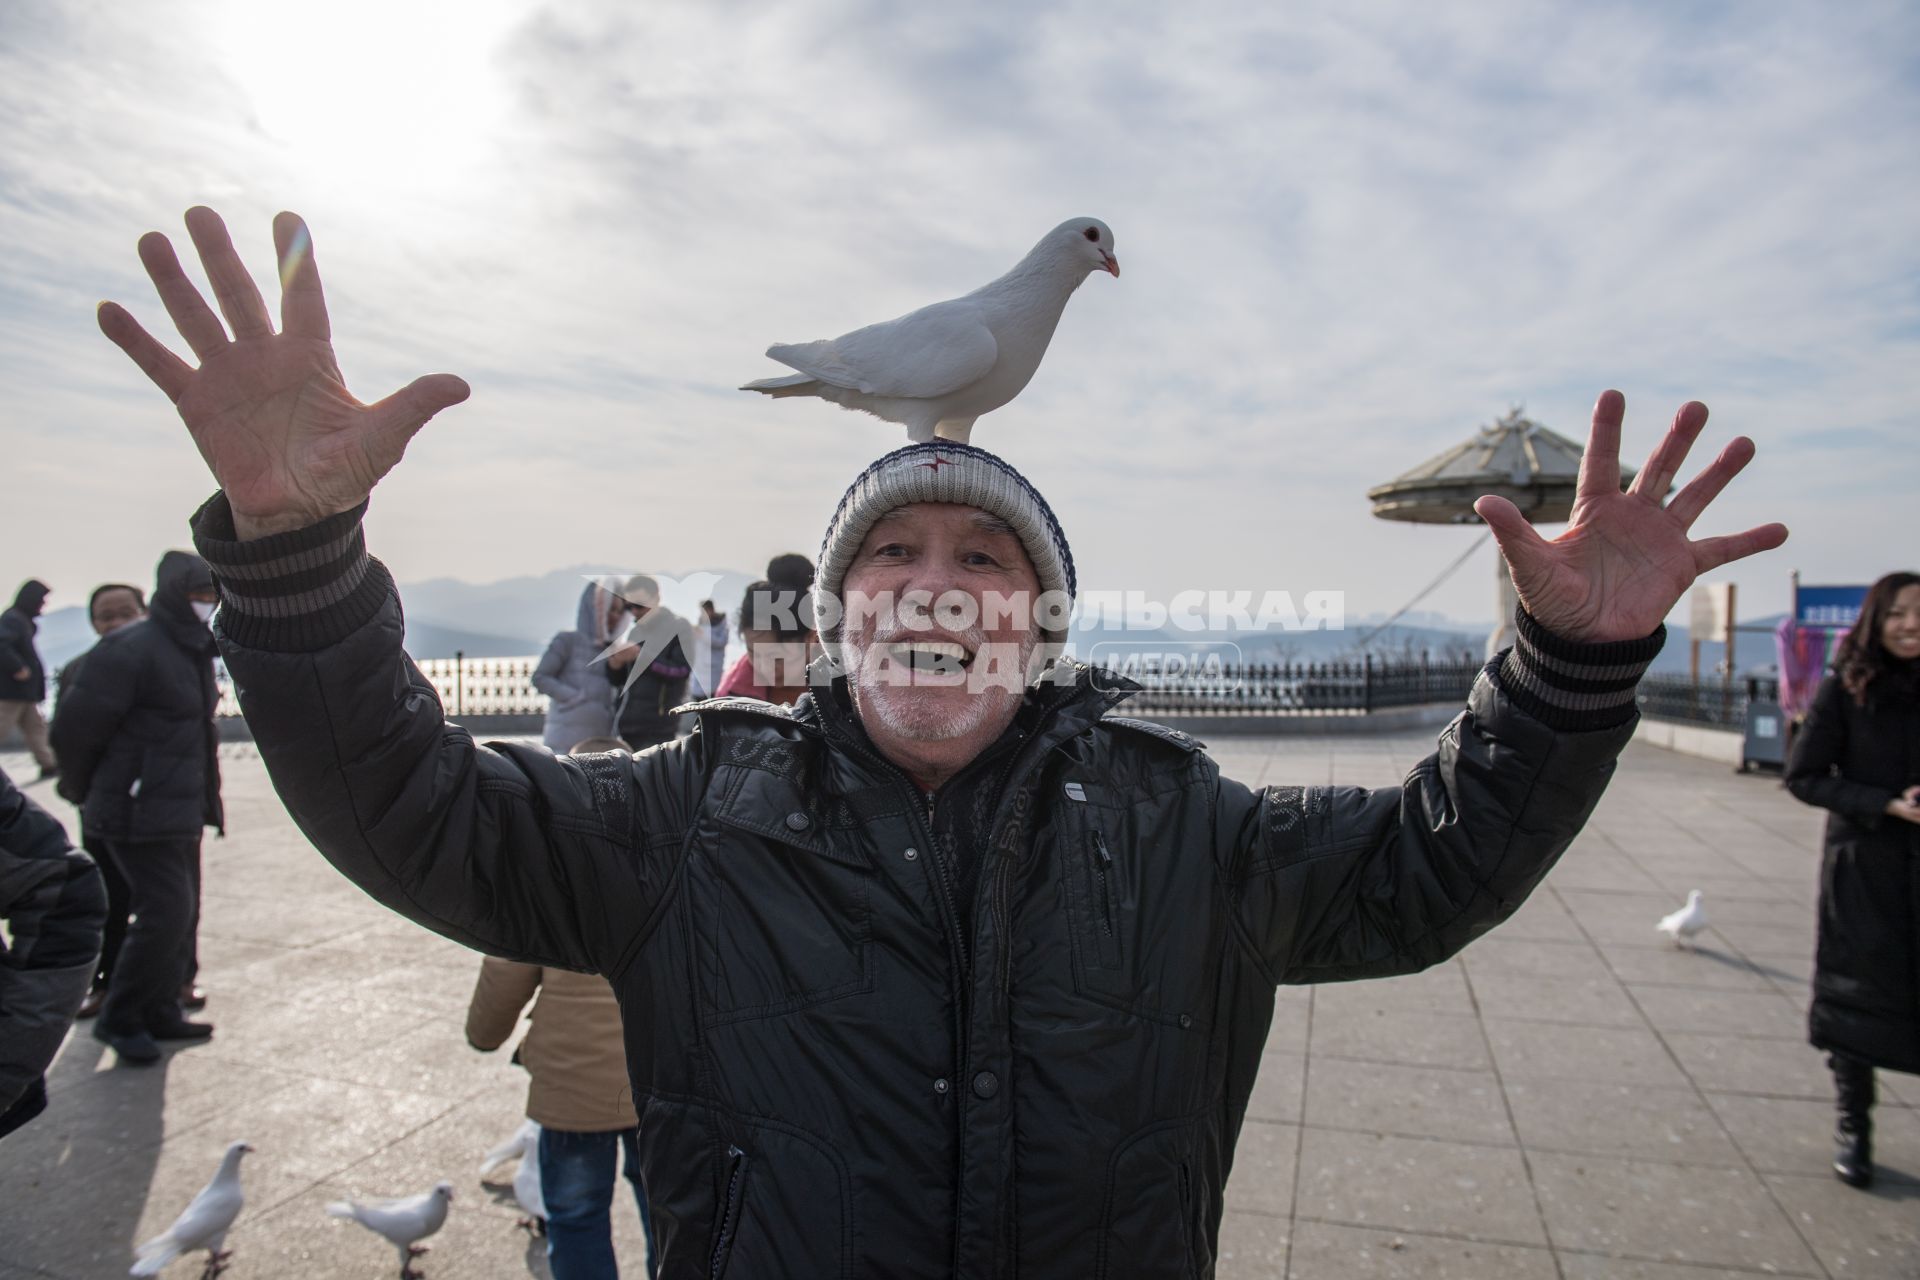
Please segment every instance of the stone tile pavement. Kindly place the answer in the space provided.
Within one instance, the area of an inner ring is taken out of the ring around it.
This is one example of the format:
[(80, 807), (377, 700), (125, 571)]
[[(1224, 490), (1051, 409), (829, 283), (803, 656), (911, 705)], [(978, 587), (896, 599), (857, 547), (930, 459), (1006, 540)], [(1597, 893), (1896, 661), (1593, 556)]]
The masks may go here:
[[(1845, 1189), (1826, 1172), (1830, 1084), (1803, 1035), (1820, 820), (1767, 779), (1636, 744), (1590, 827), (1518, 916), (1454, 961), (1409, 979), (1283, 991), (1227, 1195), (1219, 1276), (1305, 1280), (1692, 1280), (1760, 1276), (1920, 1277), (1920, 1080), (1884, 1075), (1877, 1133), (1882, 1180), (1870, 1194)], [(510, 1194), (478, 1184), (478, 1157), (517, 1123), (525, 1080), (504, 1058), (467, 1049), (460, 1026), (478, 959), (378, 908), (330, 870), (290, 825), (247, 744), (226, 748), (231, 839), (207, 842), (202, 960), (218, 1035), (147, 1070), (122, 1068), (86, 1034), (71, 1037), (52, 1072), (50, 1112), (0, 1147), (0, 1280), (124, 1276), (132, 1243), (165, 1226), (207, 1178), (226, 1143), (243, 1136), (259, 1149), (244, 1168), (249, 1207), (234, 1235), (231, 1278), (391, 1276), (394, 1257), (385, 1243), (320, 1211), (334, 1197), (412, 1193), (445, 1176), (457, 1187), (451, 1218), (423, 1264), (429, 1277), (545, 1276), (541, 1247), (517, 1228)], [(1395, 785), (1430, 737), (1217, 738), (1213, 748), (1229, 774), (1250, 783)], [(1652, 927), (1694, 887), (1704, 890), (1713, 926), (1692, 954), (1671, 949)], [(644, 1275), (636, 1215), (616, 1202), (616, 1240), (629, 1275)], [(24, 778), (24, 755), (7, 754), (0, 766)], [(73, 821), (42, 784), (30, 792)]]

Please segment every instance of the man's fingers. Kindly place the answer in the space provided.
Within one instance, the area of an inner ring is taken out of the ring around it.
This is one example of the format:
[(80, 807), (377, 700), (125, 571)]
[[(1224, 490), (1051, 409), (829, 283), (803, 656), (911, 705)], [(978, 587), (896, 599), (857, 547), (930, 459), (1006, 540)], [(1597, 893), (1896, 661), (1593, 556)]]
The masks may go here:
[(220, 308), (237, 340), (271, 336), (271, 319), (259, 290), (235, 250), (223, 220), (210, 208), (197, 206), (186, 211), (185, 221)]
[(1516, 568), (1531, 563), (1539, 551), (1547, 545), (1545, 540), (1510, 500), (1494, 495), (1485, 495), (1475, 501), (1474, 510), (1488, 526), (1509, 566)]
[(193, 369), (150, 335), (129, 313), (115, 303), (102, 301), (97, 310), (97, 321), (103, 333), (126, 353), (139, 367), (172, 401), (177, 402), (184, 393), (193, 374)]
[(1682, 528), (1689, 528), (1724, 489), (1727, 484), (1751, 461), (1755, 453), (1755, 446), (1748, 437), (1736, 437), (1721, 452), (1710, 466), (1686, 486), (1668, 505), (1668, 512), (1679, 520)]
[(430, 418), (445, 408), (463, 401), (470, 395), (470, 386), (462, 379), (448, 373), (423, 376), (387, 398), (368, 406), (374, 415), (375, 431), (402, 451), (411, 438)]
[(191, 350), (203, 361), (228, 346), (227, 334), (220, 321), (185, 274), (168, 239), (157, 231), (142, 236), (138, 243), (139, 256), (166, 310)]
[(1696, 575), (1709, 572), (1733, 561), (1779, 547), (1787, 540), (1788, 531), (1785, 525), (1777, 522), (1755, 527), (1741, 533), (1694, 541), (1691, 545), (1696, 567)]
[(281, 311), (283, 332), (294, 337), (330, 340), (330, 321), (314, 256), (310, 231), (298, 215), (283, 211), (274, 218), (273, 229), (282, 293)]
[(1588, 440), (1581, 462), (1577, 490), (1579, 496), (1588, 497), (1618, 493), (1620, 486), (1619, 451), (1625, 404), (1623, 395), (1614, 389), (1602, 393), (1594, 407)]
[(1695, 400), (1683, 405), (1677, 413), (1668, 431), (1633, 481), (1629, 492), (1646, 497), (1657, 503), (1664, 499), (1695, 441), (1706, 424), (1708, 411), (1705, 405)]

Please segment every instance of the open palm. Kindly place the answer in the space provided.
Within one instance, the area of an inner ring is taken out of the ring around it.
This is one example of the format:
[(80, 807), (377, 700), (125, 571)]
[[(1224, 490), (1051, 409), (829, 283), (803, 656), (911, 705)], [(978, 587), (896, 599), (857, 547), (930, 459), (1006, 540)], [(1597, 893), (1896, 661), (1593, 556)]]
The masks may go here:
[(281, 331), (275, 334), (262, 297), (235, 252), (225, 225), (212, 209), (189, 209), (185, 221), (232, 336), (184, 273), (170, 242), (157, 232), (140, 240), (139, 255), (177, 329), (201, 363), (197, 369), (174, 355), (116, 303), (100, 304), (99, 325), (172, 400), (233, 510), (238, 534), (249, 538), (304, 526), (357, 506), (402, 456), (411, 438), (437, 411), (467, 398), (468, 385), (453, 375), (428, 375), (381, 401), (365, 405), (347, 392), (332, 349), (329, 319), (307, 228), (298, 216), (283, 212), (273, 224), (282, 290)]
[(1695, 401), (1682, 406), (1666, 435), (1624, 493), (1620, 486), (1619, 445), (1625, 402), (1619, 391), (1606, 391), (1596, 404), (1568, 528), (1555, 539), (1544, 539), (1509, 500), (1491, 495), (1477, 500), (1475, 510), (1491, 528), (1510, 567), (1516, 591), (1528, 612), (1553, 632), (1569, 639), (1598, 643), (1642, 638), (1654, 631), (1698, 576), (1722, 565), (1781, 545), (1788, 535), (1784, 524), (1765, 524), (1738, 534), (1692, 540), (1688, 531), (1709, 504), (1755, 455), (1751, 439), (1735, 437), (1709, 466), (1666, 505), (1661, 503), (1707, 420), (1707, 406)]

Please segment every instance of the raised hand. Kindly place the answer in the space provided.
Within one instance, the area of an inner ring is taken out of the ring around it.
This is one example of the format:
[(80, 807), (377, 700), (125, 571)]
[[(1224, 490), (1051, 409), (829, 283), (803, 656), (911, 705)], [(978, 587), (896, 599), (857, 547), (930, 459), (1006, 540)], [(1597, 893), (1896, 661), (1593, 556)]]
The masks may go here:
[(330, 324), (308, 230), (298, 215), (280, 213), (273, 226), (282, 289), (281, 332), (275, 333), (264, 302), (233, 248), (227, 229), (214, 210), (195, 206), (184, 218), (232, 337), (184, 273), (168, 239), (155, 231), (139, 241), (139, 255), (171, 319), (200, 363), (197, 369), (176, 356), (117, 304), (104, 301), (97, 310), (100, 327), (173, 402), (233, 510), (238, 535), (246, 539), (302, 527), (357, 506), (400, 459), (412, 437), (435, 413), (468, 397), (467, 383), (449, 374), (426, 375), (383, 400), (366, 405), (348, 393), (332, 350)]
[(1787, 538), (1786, 526), (1773, 522), (1738, 534), (1690, 540), (1690, 527), (1755, 453), (1753, 441), (1741, 436), (1729, 442), (1712, 464), (1663, 507), (1662, 501), (1708, 418), (1707, 406), (1695, 401), (1682, 405), (1666, 435), (1624, 493), (1620, 488), (1619, 447), (1625, 397), (1610, 389), (1597, 400), (1568, 528), (1552, 541), (1542, 537), (1508, 499), (1482, 496), (1474, 508), (1492, 531), (1508, 563), (1521, 603), (1542, 625), (1565, 638), (1595, 643), (1642, 638), (1654, 631), (1699, 575), (1738, 559), (1780, 546)]

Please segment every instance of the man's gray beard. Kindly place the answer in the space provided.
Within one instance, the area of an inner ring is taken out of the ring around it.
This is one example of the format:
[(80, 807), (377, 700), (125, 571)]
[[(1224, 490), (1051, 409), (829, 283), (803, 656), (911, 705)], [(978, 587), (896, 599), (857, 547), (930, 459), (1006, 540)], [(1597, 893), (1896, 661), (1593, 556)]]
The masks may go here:
[[(850, 641), (844, 644), (850, 661), (848, 685), (856, 710), (863, 720), (870, 717), (889, 733), (905, 739), (927, 742), (945, 741), (969, 735), (1004, 710), (1008, 720), (1024, 694), (996, 683), (975, 692), (959, 707), (950, 711), (929, 706), (926, 701), (916, 697), (912, 686), (887, 687), (883, 680), (873, 684), (878, 672), (868, 665), (867, 656), (877, 644), (861, 647)], [(1019, 645), (1019, 670), (1028, 673), (1041, 640), (1039, 631), (1030, 629)]]

